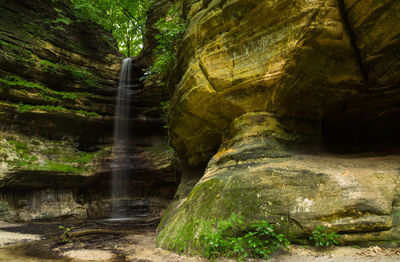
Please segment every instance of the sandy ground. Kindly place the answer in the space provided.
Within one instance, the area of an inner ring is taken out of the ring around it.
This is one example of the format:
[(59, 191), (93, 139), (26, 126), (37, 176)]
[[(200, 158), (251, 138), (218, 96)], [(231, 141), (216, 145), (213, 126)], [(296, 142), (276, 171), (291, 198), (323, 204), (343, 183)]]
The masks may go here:
[[(38, 241), (42, 236), (35, 234), (28, 234), (26, 228), (20, 230), (24, 233), (4, 231), (7, 229), (22, 227), (16, 224), (11, 224), (0, 222), (0, 262), (67, 262), (99, 261), (108, 262), (125, 262), (129, 261), (138, 262), (204, 262), (209, 260), (199, 257), (194, 257), (180, 256), (171, 252), (157, 248), (155, 244), (156, 234), (154, 228), (144, 228), (134, 231), (128, 235), (117, 239), (112, 239), (106, 242), (100, 235), (97, 240), (102, 240), (100, 245), (92, 245), (87, 245), (80, 240), (75, 243), (71, 243), (55, 247), (54, 240), (44, 240)], [(287, 252), (282, 252), (271, 257), (269, 261), (278, 262), (306, 262), (310, 261), (315, 262), (391, 262), (400, 261), (400, 248), (383, 248), (375, 246), (366, 248), (346, 247), (337, 247), (320, 250), (310, 247), (292, 245)], [(221, 258), (216, 260), (218, 262), (236, 261), (231, 259)], [(10, 245), (13, 243), (24, 243), (16, 245)], [(31, 229), (34, 233), (38, 230)], [(263, 261), (261, 260), (248, 260), (251, 261)], [(28, 243), (22, 242), (32, 241)]]
[(5, 223), (7, 222), (0, 221), (0, 247), (1, 247), (17, 243), (32, 241), (41, 239), (41, 235), (31, 234), (24, 234), (11, 232), (3, 231), (2, 228), (7, 227), (7, 228), (12, 227), (16, 227), (20, 226), (17, 224)]
[(63, 252), (65, 256), (73, 259), (84, 260), (99, 261), (110, 260), (114, 258), (115, 257), (113, 253), (109, 251), (101, 250), (81, 249), (83, 250), (71, 250), (67, 252)]
[[(370, 262), (391, 262), (400, 261), (400, 248), (388, 248), (372, 247), (366, 248), (344, 247), (338, 247), (322, 250), (317, 250), (311, 247), (292, 245), (287, 252), (273, 256), (267, 261), (298, 262), (306, 262), (310, 261), (321, 262), (359, 262), (363, 261)], [(155, 233), (149, 232), (146, 234), (140, 234), (128, 236), (137, 243), (136, 247), (124, 247), (120, 248), (127, 254), (126, 260), (140, 262), (138, 261), (168, 262), (204, 262), (209, 260), (203, 258), (182, 256), (155, 247)], [(237, 261), (230, 259), (223, 258), (215, 260), (219, 262)], [(251, 261), (264, 261), (262, 260), (248, 260)]]

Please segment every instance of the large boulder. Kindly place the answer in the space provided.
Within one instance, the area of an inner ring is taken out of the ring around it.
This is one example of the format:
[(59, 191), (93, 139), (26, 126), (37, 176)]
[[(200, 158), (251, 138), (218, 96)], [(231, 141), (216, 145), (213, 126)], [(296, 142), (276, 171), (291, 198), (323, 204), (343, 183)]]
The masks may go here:
[(276, 230), (287, 235), (291, 241), (303, 243), (317, 226), (324, 226), (329, 232), (333, 231), (340, 234), (340, 244), (356, 243), (360, 244), (383, 243), (396, 245), (400, 243), (400, 221), (399, 216), (400, 204), (400, 180), (398, 166), (400, 156), (379, 156), (371, 155), (345, 157), (326, 153), (318, 155), (290, 150), (285, 146), (294, 136), (284, 131), (284, 126), (278, 122), (275, 116), (269, 113), (246, 113), (233, 121), (231, 132), (225, 139), (219, 150), (210, 161), (203, 176), (190, 193), (171, 206), (160, 227), (161, 231), (158, 237), (158, 245), (173, 250), (195, 253), (201, 250), (200, 237), (210, 233), (210, 227), (206, 222), (211, 218), (217, 221), (227, 219), (233, 213), (242, 215), (247, 223), (258, 220), (266, 220), (274, 224)]
[(188, 29), (178, 54), (178, 62), (169, 83), (172, 97), (169, 127), (171, 143), (190, 176), (190, 171), (207, 166), (199, 182), (181, 184), (177, 202), (171, 206), (160, 227), (158, 242), (160, 246), (178, 251), (199, 251), (199, 237), (208, 230), (202, 222), (212, 216), (218, 220), (228, 218), (231, 213), (239, 213), (249, 222), (260, 219), (267, 219), (274, 223), (281, 232), (289, 234), (291, 240), (302, 241), (317, 225), (324, 225), (331, 231), (340, 233), (342, 243), (399, 243), (399, 157), (396, 151), (399, 145), (400, 117), (400, 77), (398, 73), (400, 34), (398, 10), (400, 3), (393, 1), (349, 1), (314, 0), (308, 1), (214, 0), (210, 1), (198, 1), (187, 8)]

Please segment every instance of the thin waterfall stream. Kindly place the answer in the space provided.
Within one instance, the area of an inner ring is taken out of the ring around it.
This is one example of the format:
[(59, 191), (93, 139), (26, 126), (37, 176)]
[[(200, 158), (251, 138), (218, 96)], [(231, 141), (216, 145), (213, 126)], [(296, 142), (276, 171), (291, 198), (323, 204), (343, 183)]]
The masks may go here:
[(132, 84), (131, 74), (133, 58), (127, 58), (122, 61), (122, 65), (117, 95), (117, 101), (114, 125), (114, 154), (112, 166), (112, 218), (129, 218), (129, 192), (130, 188), (129, 177), (130, 168), (132, 165), (129, 152), (130, 151), (131, 131), (132, 128), (130, 119), (131, 113), (131, 106)]

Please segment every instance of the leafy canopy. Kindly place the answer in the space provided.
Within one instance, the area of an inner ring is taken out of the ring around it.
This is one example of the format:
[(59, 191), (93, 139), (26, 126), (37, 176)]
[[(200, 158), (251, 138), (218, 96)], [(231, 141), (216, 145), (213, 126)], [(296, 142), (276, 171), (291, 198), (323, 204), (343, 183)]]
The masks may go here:
[(146, 17), (146, 12), (154, 0), (72, 0), (76, 13), (76, 15), (81, 22), (86, 22), (91, 21), (103, 26), (105, 30), (109, 31), (117, 41), (120, 52), (129, 57), (137, 55), (141, 50), (143, 46), (143, 37), (145, 29)]

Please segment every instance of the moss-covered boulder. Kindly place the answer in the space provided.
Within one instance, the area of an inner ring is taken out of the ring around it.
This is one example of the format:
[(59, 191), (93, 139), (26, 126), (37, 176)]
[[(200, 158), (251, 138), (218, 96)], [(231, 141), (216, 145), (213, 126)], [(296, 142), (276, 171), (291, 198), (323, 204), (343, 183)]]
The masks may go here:
[(269, 113), (248, 113), (240, 117), (233, 122), (230, 135), (226, 137), (218, 152), (210, 161), (204, 175), (189, 194), (172, 205), (160, 225), (160, 232), (157, 243), (164, 248), (192, 253), (200, 252), (201, 236), (209, 233), (213, 228), (206, 222), (213, 218), (217, 221), (227, 219), (234, 213), (243, 216), (248, 224), (257, 220), (267, 220), (274, 224), (277, 230), (287, 235), (291, 241), (303, 243), (317, 226), (323, 226), (329, 230), (340, 234), (339, 241), (343, 244), (355, 243), (364, 244), (376, 243), (395, 244), (400, 243), (399, 204), (400, 196), (398, 164), (400, 160), (400, 156), (378, 156), (370, 155), (347, 157), (329, 154), (320, 154), (300, 153), (289, 146), (299, 134), (290, 134), (283, 125), (278, 125), (277, 119)]
[[(199, 252), (199, 236), (213, 229), (203, 222), (215, 216), (216, 221), (228, 218), (231, 213), (239, 213), (249, 222), (260, 219), (269, 220), (292, 240), (302, 242), (316, 226), (321, 225), (340, 234), (341, 243), (375, 243), (398, 244), (400, 239), (399, 229), (399, 169), (400, 95), (398, 70), (399, 28), (398, 1), (336, 1), (326, 0), (304, 1), (213, 0), (191, 2), (181, 1), (186, 12), (188, 27), (178, 55), (178, 62), (168, 84), (172, 97), (169, 126), (171, 143), (186, 169), (176, 203), (172, 205), (161, 223), (158, 244), (162, 247), (178, 251)], [(207, 166), (199, 181), (190, 192), (190, 171)]]

